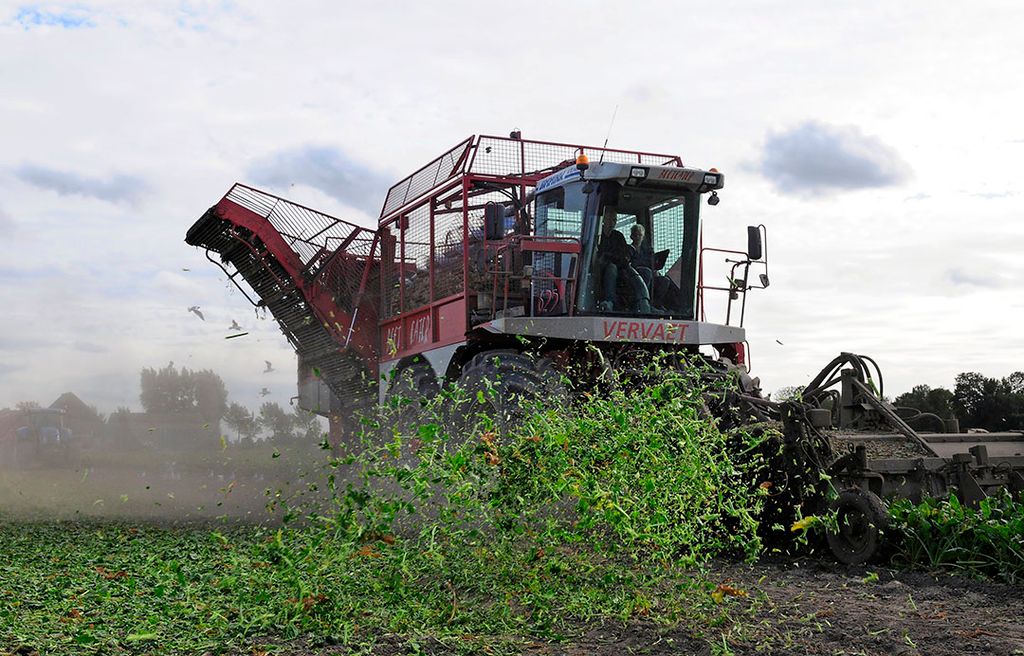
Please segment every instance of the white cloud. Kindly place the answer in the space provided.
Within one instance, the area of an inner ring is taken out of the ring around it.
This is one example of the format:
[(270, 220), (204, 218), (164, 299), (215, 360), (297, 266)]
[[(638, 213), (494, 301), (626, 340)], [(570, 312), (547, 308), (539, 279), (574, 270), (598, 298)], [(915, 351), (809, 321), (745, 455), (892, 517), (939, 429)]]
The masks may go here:
[(371, 215), (378, 214), (386, 191), (395, 180), (346, 154), (340, 147), (324, 145), (306, 145), (282, 150), (258, 159), (249, 166), (248, 175), (255, 183), (286, 192), (296, 185), (307, 185), (329, 195), (345, 205), (357, 208)]
[(987, 289), (998, 289), (1006, 286), (1007, 281), (1000, 276), (992, 274), (990, 271), (981, 273), (966, 271), (960, 268), (953, 268), (946, 271), (946, 275), (948, 279), (952, 284), (957, 286), (976, 287)]
[(9, 236), (15, 231), (15, 223), (12, 217), (0, 206), (0, 235), (5, 235)]
[(92, 177), (76, 173), (33, 164), (24, 164), (15, 171), (15, 175), (21, 180), (38, 188), (53, 191), (61, 195), (92, 197), (109, 202), (135, 204), (139, 203), (149, 189), (148, 183), (136, 176), (121, 174), (114, 174), (105, 178)]
[(780, 193), (792, 195), (820, 194), (844, 190), (879, 188), (900, 185), (910, 177), (910, 168), (896, 151), (876, 137), (866, 135), (856, 126), (838, 126), (812, 121), (807, 121), (789, 129), (769, 134), (764, 144), (759, 170), (775, 187)]

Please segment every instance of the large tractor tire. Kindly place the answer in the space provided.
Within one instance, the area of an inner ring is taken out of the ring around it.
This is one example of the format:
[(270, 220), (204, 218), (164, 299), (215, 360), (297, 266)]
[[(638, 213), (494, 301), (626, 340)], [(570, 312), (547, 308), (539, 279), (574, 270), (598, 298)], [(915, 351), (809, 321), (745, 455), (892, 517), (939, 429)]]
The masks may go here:
[(837, 527), (827, 532), (827, 543), (838, 561), (850, 565), (860, 565), (868, 562), (878, 554), (882, 545), (884, 532), (889, 523), (889, 515), (882, 501), (874, 493), (857, 488), (849, 488), (842, 491), (832, 503), (831, 508), (835, 513)]
[(439, 393), (439, 385), (432, 367), (425, 360), (419, 359), (399, 368), (387, 391), (385, 404), (394, 415), (397, 427), (404, 431), (415, 429), (423, 418), (423, 407)]
[(464, 365), (458, 384), (468, 393), (470, 402), (476, 404), (483, 400), (483, 411), (491, 417), (499, 427), (504, 429), (514, 424), (532, 403), (559, 404), (565, 401), (567, 394), (560, 376), (547, 358), (539, 358), (511, 349), (488, 350), (478, 354)]
[(413, 402), (426, 401), (434, 397), (439, 392), (439, 386), (433, 368), (424, 360), (420, 359), (403, 366), (397, 371), (394, 379), (391, 383), (387, 393), (387, 398), (399, 401)]

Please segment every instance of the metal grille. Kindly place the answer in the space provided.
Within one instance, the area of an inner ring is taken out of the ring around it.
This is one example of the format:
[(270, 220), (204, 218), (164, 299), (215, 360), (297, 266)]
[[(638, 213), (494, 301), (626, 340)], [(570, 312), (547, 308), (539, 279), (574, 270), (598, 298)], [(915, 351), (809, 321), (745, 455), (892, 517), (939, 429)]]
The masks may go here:
[(463, 170), (467, 154), (472, 144), (472, 137), (470, 137), (406, 178), (392, 186), (389, 190), (381, 214), (381, 218), (385, 216), (414, 200), (446, 181), (452, 178)]
[(290, 245), (304, 265), (308, 266), (316, 258), (321, 257), (331, 241), (336, 245), (357, 240), (363, 244), (372, 243), (373, 231), (366, 229), (253, 188), (236, 183), (228, 193), (226, 198), (266, 218)]
[(494, 269), (496, 263), (486, 261), (493, 256), (493, 251), (488, 251), (485, 246), (484, 206), (489, 202), (495, 202), (500, 203), (508, 201), (508, 197), (498, 192), (491, 192), (472, 196), (472, 208), (467, 211), (469, 229), (468, 246), (469, 290), (490, 294), (494, 279), (485, 272)]
[(400, 241), (400, 235), (396, 235), (397, 226), (380, 229), (380, 243), (381, 299), (381, 308), (380, 313), (382, 318), (389, 318), (399, 313), (400, 307), (399, 273)]
[(595, 164), (603, 155), (606, 162), (683, 166), (679, 157), (665, 154), (652, 154), (578, 145), (516, 140), (495, 137), (481, 136), (478, 141), (469, 172), (497, 176), (517, 176), (551, 169), (564, 162), (573, 160), (581, 149)]
[(435, 288), (435, 298), (442, 298), (460, 292), (463, 287), (463, 250), (464, 240), (462, 211), (458, 210), (435, 214), (435, 233), (433, 253)]
[[(341, 241), (330, 239), (327, 243), (322, 263), (317, 263), (318, 276), (323, 287), (330, 292), (332, 300), (341, 308), (348, 312), (354, 311), (366, 265), (371, 259), (373, 248), (373, 240), (357, 239), (346, 245)], [(376, 288), (369, 287), (371, 294), (376, 295)], [(344, 251), (337, 251), (344, 246)]]
[(520, 140), (489, 136), (475, 137), (470, 137), (390, 188), (381, 213), (381, 218), (385, 218), (460, 174), (468, 173), (502, 177), (519, 177), (553, 169), (564, 162), (573, 160), (581, 149), (595, 162), (601, 159), (611, 162), (682, 166), (681, 158), (673, 155), (638, 152), (579, 145)]
[(428, 205), (422, 204), (407, 213), (407, 228), (401, 232), (404, 245), (403, 270), (403, 312), (422, 307), (431, 301), (429, 268), (431, 247), (430, 240), (430, 217)]
[(576, 254), (536, 252), (532, 256), (533, 276), (531, 281), (532, 313), (536, 316), (557, 316), (567, 314), (570, 300), (574, 292), (571, 280), (575, 264)]

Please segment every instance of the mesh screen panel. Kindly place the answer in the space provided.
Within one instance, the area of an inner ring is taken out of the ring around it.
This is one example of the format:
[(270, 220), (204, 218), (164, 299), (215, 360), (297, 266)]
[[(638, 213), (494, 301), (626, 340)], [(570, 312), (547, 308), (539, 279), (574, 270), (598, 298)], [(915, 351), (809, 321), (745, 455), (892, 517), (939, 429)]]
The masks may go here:
[[(342, 309), (350, 312), (354, 310), (364, 271), (373, 247), (373, 239), (358, 239), (351, 242), (340, 252), (335, 251), (343, 245), (341, 240), (332, 239), (327, 242), (327, 250), (322, 257), (323, 262), (318, 264), (318, 277), (322, 285), (331, 295), (332, 300)], [(371, 287), (369, 291), (375, 295), (377, 290)]]
[(442, 213), (435, 213), (435, 235), (433, 252), (435, 284), (435, 298), (442, 298), (460, 292), (463, 288), (463, 218), (461, 210)]
[(574, 291), (569, 281), (575, 255), (559, 253), (539, 252), (533, 254), (532, 260), (533, 270), (532, 284), (533, 312), (535, 316), (557, 316), (567, 314), (569, 298)]
[(604, 153), (604, 161), (656, 165), (683, 165), (677, 156), (665, 154), (652, 154), (587, 146), (530, 141), (488, 136), (475, 138), (470, 137), (390, 188), (381, 213), (382, 218), (419, 198), (460, 174), (470, 173), (493, 176), (520, 176), (551, 169), (568, 160), (574, 160), (577, 152), (581, 149), (596, 163)]
[(304, 265), (308, 265), (332, 239), (336, 243), (340, 243), (355, 233), (356, 238), (364, 242), (372, 242), (373, 231), (355, 225), (264, 192), (242, 185), (235, 185), (227, 194), (228, 199), (254, 212), (267, 219), (292, 247)]
[(684, 205), (680, 203), (661, 207), (651, 207), (653, 234), (647, 237), (652, 243), (654, 252), (665, 250), (669, 251), (664, 268), (660, 272), (666, 275), (670, 271), (674, 272), (673, 281), (679, 285), (679, 268), (675, 266), (681, 256), (684, 239)]
[(389, 189), (381, 214), (382, 218), (462, 172), (467, 154), (472, 144), (472, 138), (468, 138), (422, 168), (396, 184)]
[(600, 159), (603, 152), (605, 162), (636, 163), (652, 165), (682, 165), (678, 157), (664, 154), (646, 154), (635, 152), (565, 144), (556, 144), (528, 141), (523, 141), (482, 136), (478, 142), (472, 163), (470, 172), (489, 175), (504, 176), (522, 175), (549, 169), (567, 161), (573, 161), (581, 147), (594, 164)]
[(535, 215), (535, 234), (539, 236), (550, 236), (580, 238), (582, 234), (582, 211), (576, 211), (560, 209), (553, 204), (548, 205), (537, 205)]
[(227, 194), (228, 199), (266, 218), (297, 255), (309, 275), (319, 277), (321, 282), (332, 294), (336, 303), (344, 309), (351, 311), (365, 267), (371, 256), (374, 232), (369, 230), (256, 189), (242, 185), (235, 185)]
[(494, 278), (485, 272), (494, 269), (493, 250), (489, 251), (485, 248), (484, 238), (485, 234), (484, 219), (485, 209), (481, 207), (492, 201), (498, 203), (507, 202), (508, 197), (498, 192), (476, 194), (471, 200), (473, 208), (468, 210), (469, 237), (468, 242), (469, 264), (469, 289), (473, 291), (491, 293)]
[(408, 213), (408, 228), (402, 231), (404, 247), (403, 272), (402, 280), (403, 288), (403, 311), (407, 311), (427, 305), (431, 301), (429, 268), (430, 258), (430, 218), (429, 209), (426, 204), (421, 204)]
[(398, 238), (395, 234), (396, 227), (392, 225), (391, 227), (381, 229), (380, 236), (381, 243), (380, 247), (381, 297), (381, 307), (380, 314), (381, 318), (389, 318), (397, 314), (400, 308), (399, 271), (399, 247)]

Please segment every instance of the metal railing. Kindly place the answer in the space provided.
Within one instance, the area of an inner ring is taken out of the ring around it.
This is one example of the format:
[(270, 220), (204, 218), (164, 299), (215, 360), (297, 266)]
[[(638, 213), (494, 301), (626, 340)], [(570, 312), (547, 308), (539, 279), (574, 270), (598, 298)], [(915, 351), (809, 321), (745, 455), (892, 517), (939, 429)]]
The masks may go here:
[(381, 219), (391, 218), (398, 211), (441, 187), (462, 173), (497, 178), (519, 178), (531, 185), (543, 175), (573, 161), (578, 153), (584, 152), (594, 161), (602, 159), (612, 162), (673, 166), (683, 166), (680, 156), (565, 143), (537, 141), (483, 135), (469, 137), (391, 187), (388, 192), (381, 211)]
[(288, 243), (305, 266), (309, 266), (326, 252), (334, 252), (342, 243), (346, 251), (368, 256), (375, 232), (279, 197), (242, 184), (235, 184), (229, 191), (225, 198), (265, 218)]

